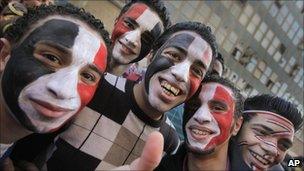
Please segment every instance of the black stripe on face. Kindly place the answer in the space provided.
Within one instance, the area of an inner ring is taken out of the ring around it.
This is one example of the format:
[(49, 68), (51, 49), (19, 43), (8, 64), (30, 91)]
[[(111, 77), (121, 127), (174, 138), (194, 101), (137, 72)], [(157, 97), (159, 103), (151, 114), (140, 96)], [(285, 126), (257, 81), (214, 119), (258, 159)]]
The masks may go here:
[(35, 45), (39, 42), (44, 41), (48, 41), (61, 46), (68, 48), (72, 47), (78, 34), (79, 30), (79, 26), (71, 21), (56, 19), (52, 19), (47, 21), (42, 25), (33, 30), (20, 44), (20, 45), (11, 50), (11, 56), (7, 64), (3, 73), (2, 83), (2, 91), (5, 100), (9, 108), (22, 125), (27, 128), (33, 130), (25, 113), (20, 109), (18, 101), (19, 96), (21, 91), (29, 84), (33, 82), (43, 75), (53, 73), (54, 71), (47, 67), (34, 57)]
[(141, 34), (141, 49), (138, 57), (130, 62), (130, 63), (134, 63), (139, 61), (145, 57), (147, 56), (147, 55), (150, 51), (152, 47), (153, 42), (161, 35), (162, 31), (161, 26), (163, 25), (160, 23), (161, 22), (157, 23), (151, 31), (146, 31)]
[(170, 47), (174, 47), (179, 49), (183, 49), (187, 55), (187, 50), (193, 41), (194, 41), (195, 37), (189, 34), (185, 33), (181, 33), (176, 35), (175, 35), (169, 39), (164, 44), (155, 54), (153, 58), (155, 58), (154, 59), (150, 65), (148, 67), (145, 76), (145, 88), (147, 93), (149, 93), (149, 84), (150, 80), (154, 74), (158, 72), (169, 68), (175, 64), (166, 57), (162, 55), (163, 50)]

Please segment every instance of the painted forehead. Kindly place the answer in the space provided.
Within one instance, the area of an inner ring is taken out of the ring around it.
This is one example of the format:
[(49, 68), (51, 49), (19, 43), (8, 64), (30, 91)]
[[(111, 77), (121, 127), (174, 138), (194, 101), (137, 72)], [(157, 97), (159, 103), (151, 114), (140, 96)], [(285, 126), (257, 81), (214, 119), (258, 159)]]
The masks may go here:
[(152, 35), (155, 31), (155, 34), (160, 34), (164, 29), (162, 22), (160, 19), (160, 18), (157, 13), (152, 10), (151, 9), (150, 7), (143, 3), (134, 3), (136, 4), (132, 4), (131, 6), (123, 16), (125, 17), (129, 17), (135, 20), (143, 30), (147, 30), (152, 32)]
[(234, 100), (234, 98), (232, 90), (225, 86), (218, 83), (214, 83), (210, 82), (211, 83), (204, 83), (202, 86), (201, 93), (200, 91), (199, 97), (202, 101), (211, 100), (218, 100), (223, 102), (227, 102), (229, 104), (233, 104)]
[(27, 34), (20, 43), (20, 45), (24, 43), (34, 47), (36, 43), (41, 42), (46, 43), (61, 49), (62, 51), (70, 52), (73, 57), (71, 62), (85, 64), (94, 63), (99, 70), (103, 72), (105, 70), (106, 62), (107, 50), (102, 38), (97, 33), (97, 32), (90, 28), (85, 24), (78, 20), (67, 17), (68, 18), (64, 18), (60, 16), (52, 16), (38, 22)]
[[(260, 111), (256, 112), (256, 114), (258, 117), (263, 118), (263, 121), (270, 124), (275, 125), (279, 128), (285, 129), (285, 130), (290, 132), (294, 132), (294, 127), (292, 123), (287, 119), (275, 113), (267, 111)], [(248, 111), (244, 111), (244, 112), (246, 115)], [(253, 113), (252, 111), (251, 113)]]
[(194, 32), (190, 31), (180, 31), (178, 32), (173, 34), (166, 43), (165, 46), (166, 47), (175, 47), (182, 50), (187, 53), (186, 54), (191, 51), (193, 56), (197, 56), (200, 57), (200, 58), (207, 67), (210, 65), (212, 58), (212, 53), (210, 45), (198, 34)]

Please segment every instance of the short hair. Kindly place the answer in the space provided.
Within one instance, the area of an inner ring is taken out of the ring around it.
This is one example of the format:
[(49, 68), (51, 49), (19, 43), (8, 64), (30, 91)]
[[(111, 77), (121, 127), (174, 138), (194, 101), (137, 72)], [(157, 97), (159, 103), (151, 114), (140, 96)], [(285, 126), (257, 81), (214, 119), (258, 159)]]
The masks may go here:
[(119, 16), (117, 18), (121, 17), (133, 4), (138, 3), (143, 3), (150, 7), (150, 8), (156, 12), (162, 21), (165, 29), (166, 29), (171, 26), (171, 22), (168, 10), (166, 8), (162, 0), (130, 0), (122, 9), (120, 12)]
[(75, 7), (74, 5), (68, 3), (64, 5), (42, 5), (38, 7), (34, 8), (29, 8), (27, 14), (17, 19), (13, 26), (6, 31), (5, 38), (6, 38), (13, 43), (17, 43), (26, 32), (30, 29), (31, 25), (32, 25), (38, 21), (49, 16), (56, 15), (67, 15), (80, 20), (81, 21), (87, 24), (93, 29), (98, 32), (103, 39), (107, 47), (109, 47), (110, 43), (109, 34), (105, 29), (103, 23), (98, 19), (97, 19), (91, 14), (87, 12), (82, 8)]
[(242, 116), (244, 103), (244, 99), (240, 92), (240, 90), (236, 88), (233, 84), (233, 83), (226, 79), (218, 76), (216, 75), (207, 75), (202, 82), (201, 85), (194, 95), (187, 101), (185, 102), (184, 109), (183, 128), (186, 124), (186, 123), (192, 116), (191, 114), (195, 114), (192, 112), (194, 112), (200, 107), (201, 103), (198, 99), (198, 97), (201, 91), (202, 86), (207, 83), (212, 83), (210, 82), (218, 83), (222, 85), (231, 89), (233, 93), (235, 104), (234, 118), (238, 118)]
[[(291, 122), (293, 123), (296, 132), (303, 124), (303, 116), (300, 112), (295, 105), (280, 97), (267, 94), (261, 94), (263, 95), (259, 95), (251, 97), (246, 99), (244, 103), (244, 110), (263, 110), (275, 113), (287, 119)], [(251, 115), (245, 114), (243, 116), (244, 118), (244, 122), (248, 122), (252, 117)]]
[(217, 55), (218, 53), (218, 49), (215, 36), (213, 34), (210, 27), (198, 22), (194, 22), (188, 21), (187, 22), (183, 22), (177, 23), (168, 28), (153, 44), (152, 49), (155, 52), (166, 42), (170, 35), (179, 31), (192, 31), (200, 35), (210, 46), (212, 50), (212, 56), (213, 60)]

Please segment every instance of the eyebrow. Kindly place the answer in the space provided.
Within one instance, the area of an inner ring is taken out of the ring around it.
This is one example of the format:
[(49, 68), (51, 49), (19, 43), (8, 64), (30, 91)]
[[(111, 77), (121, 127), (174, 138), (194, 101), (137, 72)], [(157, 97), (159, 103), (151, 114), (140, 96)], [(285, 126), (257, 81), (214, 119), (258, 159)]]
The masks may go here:
[(39, 43), (44, 44), (58, 50), (62, 53), (66, 54), (70, 56), (72, 55), (71, 50), (70, 52), (69, 48), (66, 47), (57, 43), (50, 41), (39, 41), (41, 42), (36, 42)]
[(139, 27), (139, 24), (135, 21), (137, 20), (133, 20), (135, 19), (129, 17), (125, 17), (125, 19), (126, 19), (130, 22), (137, 27)]
[(274, 132), (272, 129), (264, 125), (260, 124), (252, 124), (255, 126), (259, 126), (268, 131), (272, 133), (273, 132)]
[(88, 67), (95, 71), (96, 72), (101, 75), (103, 75), (103, 72), (99, 69), (98, 68), (95, 64), (88, 64)]
[(201, 61), (198, 60), (194, 62), (196, 63), (196, 64), (202, 67), (206, 70), (207, 70), (207, 68), (206, 64)]

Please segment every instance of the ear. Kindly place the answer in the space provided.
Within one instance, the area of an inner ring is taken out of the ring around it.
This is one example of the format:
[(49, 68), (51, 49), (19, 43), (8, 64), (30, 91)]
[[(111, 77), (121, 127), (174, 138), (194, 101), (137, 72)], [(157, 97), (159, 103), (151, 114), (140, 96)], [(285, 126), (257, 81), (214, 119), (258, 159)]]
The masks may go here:
[(233, 128), (232, 133), (233, 136), (237, 135), (237, 134), (241, 127), (243, 122), (243, 117), (242, 116), (237, 119), (236, 120), (236, 121)]
[(1, 46), (2, 46), (0, 50), (0, 72), (2, 72), (3, 71), (8, 60), (10, 56), (11, 46), (10, 42), (6, 39), (5, 38), (1, 38), (0, 41)]
[(149, 65), (153, 60), (153, 54), (152, 50), (151, 50), (146, 57), (147, 59), (147, 65)]

